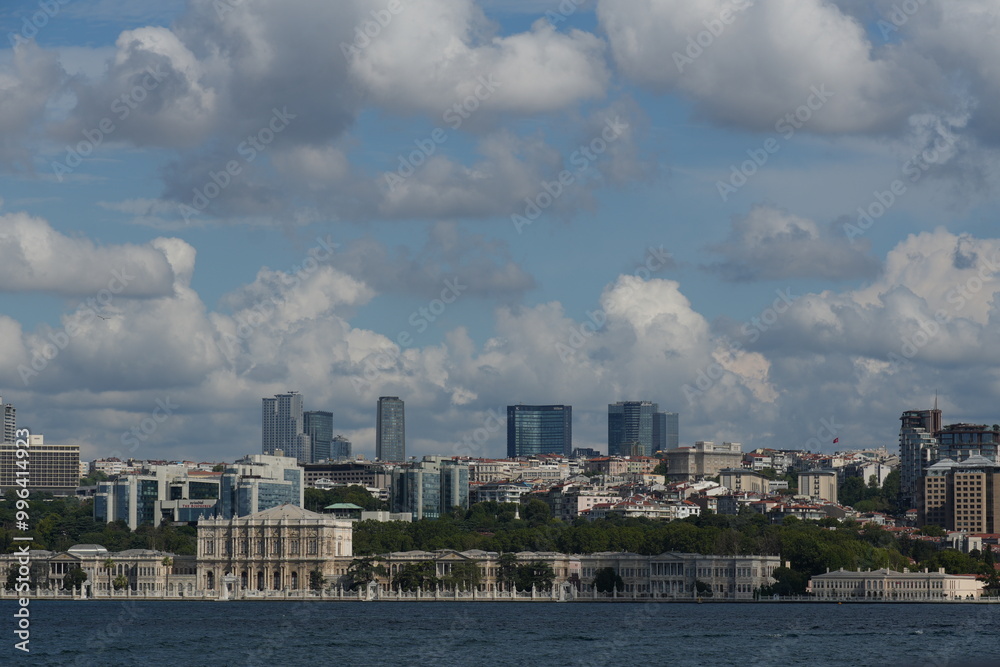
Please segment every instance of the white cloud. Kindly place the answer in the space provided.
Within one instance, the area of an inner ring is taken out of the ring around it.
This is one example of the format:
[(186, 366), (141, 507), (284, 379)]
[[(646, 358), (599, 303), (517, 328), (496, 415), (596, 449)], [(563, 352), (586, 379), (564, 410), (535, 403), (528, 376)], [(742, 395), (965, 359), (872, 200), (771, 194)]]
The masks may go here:
[(45, 220), (22, 213), (0, 214), (0, 291), (15, 292), (48, 292), (66, 296), (92, 296), (112, 285), (114, 294), (123, 298), (164, 296), (172, 293), (176, 277), (167, 252), (155, 243), (142, 246), (128, 244), (124, 245), (98, 246), (88, 240), (68, 237), (54, 230)]

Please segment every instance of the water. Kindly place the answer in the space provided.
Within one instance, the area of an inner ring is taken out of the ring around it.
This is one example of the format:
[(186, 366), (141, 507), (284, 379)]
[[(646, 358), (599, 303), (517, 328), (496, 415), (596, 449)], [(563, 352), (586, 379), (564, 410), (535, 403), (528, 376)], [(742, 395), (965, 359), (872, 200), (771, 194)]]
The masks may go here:
[(375, 602), (371, 603), (38, 601), (31, 603), (31, 655), (13, 649), (13, 602), (6, 600), (0, 609), (3, 645), (0, 649), (0, 664), (63, 665), (219, 666), (224, 665), (664, 665), (756, 666), (819, 665), (1000, 665), (1000, 605), (876, 604), (731, 604)]

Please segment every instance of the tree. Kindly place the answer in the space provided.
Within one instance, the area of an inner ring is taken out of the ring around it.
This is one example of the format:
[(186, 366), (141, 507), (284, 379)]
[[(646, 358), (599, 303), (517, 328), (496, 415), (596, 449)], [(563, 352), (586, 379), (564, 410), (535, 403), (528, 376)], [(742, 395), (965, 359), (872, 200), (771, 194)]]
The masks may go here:
[(695, 587), (696, 591), (699, 596), (709, 597), (713, 596), (713, 591), (711, 585), (707, 583), (700, 580), (695, 580)]
[(518, 590), (529, 590), (533, 588), (540, 590), (550, 590), (555, 577), (552, 567), (546, 563), (539, 561), (534, 561), (517, 567), (515, 577), (515, 585)]
[(129, 583), (127, 577), (123, 574), (119, 574), (114, 578), (113, 582), (113, 586), (115, 590), (121, 590), (126, 588)]
[(436, 573), (436, 564), (431, 561), (422, 561), (415, 563), (409, 563), (400, 568), (393, 580), (392, 585), (395, 590), (410, 591), (422, 590), (435, 587), (439, 582)]
[(478, 587), (481, 581), (481, 570), (477, 561), (465, 561), (463, 562), (457, 562), (452, 565), (450, 573), (443, 579), (443, 583), (448, 586), (468, 590)]
[(220, 463), (213, 466), (212, 471), (215, 472), (225, 472), (225, 465)]
[(624, 582), (621, 576), (611, 567), (604, 567), (596, 570), (593, 583), (597, 591), (603, 593), (608, 593), (615, 589), (620, 592), (624, 590)]
[(517, 567), (518, 563), (515, 553), (503, 553), (499, 555), (497, 579), (504, 589), (509, 590), (516, 582)]
[(548, 504), (538, 499), (532, 499), (524, 506), (523, 517), (532, 527), (537, 527), (548, 523), (551, 518), (551, 510)]
[(353, 559), (347, 571), (347, 576), (349, 580), (349, 587), (351, 591), (367, 585), (378, 578), (387, 576), (388, 572), (385, 566), (380, 563), (381, 558), (378, 556), (367, 556)]
[(317, 591), (322, 590), (324, 582), (324, 577), (322, 573), (319, 569), (314, 569), (309, 572), (309, 586), (311, 590)]
[(76, 588), (82, 588), (88, 577), (87, 573), (83, 569), (78, 566), (69, 571), (63, 578), (62, 583), (64, 589), (68, 590), (72, 590)]
[(923, 535), (931, 537), (945, 537), (947, 534), (943, 528), (934, 524), (929, 524), (922, 527), (919, 532)]

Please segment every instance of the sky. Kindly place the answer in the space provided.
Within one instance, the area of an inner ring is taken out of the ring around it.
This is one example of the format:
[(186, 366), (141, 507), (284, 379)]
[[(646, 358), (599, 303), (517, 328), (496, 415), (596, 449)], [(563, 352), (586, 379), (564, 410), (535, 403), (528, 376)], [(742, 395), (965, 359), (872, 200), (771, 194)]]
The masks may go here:
[(607, 403), (647, 399), (680, 416), (681, 445), (705, 440), (818, 451), (896, 445), (900, 412), (940, 404), (946, 422), (1000, 422), (1000, 279), (997, 173), (1000, 138), (1000, 11), (992, 0), (579, 0), (170, 0), (151, 4), (111, 0), (10, 0), (0, 13), (0, 309), (0, 397), (17, 407), (18, 423), (53, 443), (80, 444), (81, 455), (221, 461), (260, 451), (260, 398), (295, 389), (309, 410), (328, 410), (357, 453), (373, 457), (377, 398), (399, 395), (406, 403), (407, 455), (505, 455), (505, 405), (572, 404), (574, 446), (607, 450)]

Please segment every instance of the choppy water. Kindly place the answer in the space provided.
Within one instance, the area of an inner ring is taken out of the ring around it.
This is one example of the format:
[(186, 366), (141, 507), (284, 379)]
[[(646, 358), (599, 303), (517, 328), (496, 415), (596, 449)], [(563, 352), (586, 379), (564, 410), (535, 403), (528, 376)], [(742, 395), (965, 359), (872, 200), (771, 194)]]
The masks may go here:
[(31, 655), (14, 650), (14, 601), (5, 601), (0, 609), (5, 640), (0, 652), (0, 664), (63, 665), (175, 665), (179, 666), (264, 665), (650, 665), (770, 666), (805, 665), (1000, 665), (1000, 605), (798, 604), (715, 604), (375, 602), (371, 603), (38, 601), (31, 604)]

